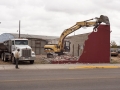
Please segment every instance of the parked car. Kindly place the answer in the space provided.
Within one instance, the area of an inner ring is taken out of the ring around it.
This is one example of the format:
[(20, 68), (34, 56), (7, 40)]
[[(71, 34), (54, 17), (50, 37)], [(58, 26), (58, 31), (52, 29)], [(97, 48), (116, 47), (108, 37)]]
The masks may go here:
[(111, 50), (111, 56), (118, 56), (118, 50)]
[(120, 53), (120, 49), (118, 49), (118, 53)]

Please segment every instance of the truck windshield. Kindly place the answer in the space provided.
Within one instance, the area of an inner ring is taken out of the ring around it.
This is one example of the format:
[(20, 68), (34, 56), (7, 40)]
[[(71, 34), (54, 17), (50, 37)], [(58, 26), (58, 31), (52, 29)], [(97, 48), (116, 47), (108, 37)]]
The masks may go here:
[(15, 40), (15, 45), (28, 45), (28, 40)]

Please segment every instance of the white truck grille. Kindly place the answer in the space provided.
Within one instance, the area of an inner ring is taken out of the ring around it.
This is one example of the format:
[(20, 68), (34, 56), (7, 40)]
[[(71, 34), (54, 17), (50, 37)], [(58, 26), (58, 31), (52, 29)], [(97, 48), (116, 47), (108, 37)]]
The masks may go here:
[(22, 49), (22, 57), (31, 57), (31, 49)]

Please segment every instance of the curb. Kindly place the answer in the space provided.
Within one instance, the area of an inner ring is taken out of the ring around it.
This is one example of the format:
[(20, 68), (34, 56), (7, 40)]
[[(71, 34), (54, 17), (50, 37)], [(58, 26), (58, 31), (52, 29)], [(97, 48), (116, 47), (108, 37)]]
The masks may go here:
[(68, 69), (111, 69), (120, 68), (120, 66), (78, 66), (76, 67), (72, 67)]

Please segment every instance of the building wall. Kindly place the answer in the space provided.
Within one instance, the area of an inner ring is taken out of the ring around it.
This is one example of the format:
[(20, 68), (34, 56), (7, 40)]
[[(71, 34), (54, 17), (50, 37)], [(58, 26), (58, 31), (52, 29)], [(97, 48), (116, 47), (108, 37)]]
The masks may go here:
[(58, 40), (60, 39), (53, 39), (49, 40), (48, 44), (58, 44)]
[(79, 62), (84, 63), (109, 63), (110, 61), (110, 26), (108, 25), (100, 25), (97, 30), (90, 33), (78, 35), (67, 38), (71, 43), (70, 47), (70, 51), (69, 54), (71, 54), (73, 56), (79, 56)]
[[(69, 38), (70, 41), (71, 39), (71, 45), (74, 45), (80, 43), (78, 44), (83, 45), (83, 49), (82, 47), (81, 50), (82, 48), (81, 53), (78, 60), (76, 61), (77, 60), (72, 61), (74, 60), (71, 61), (69, 60), (55, 61), (51, 62), (54, 63), (110, 63), (110, 25), (101, 25), (97, 28), (98, 29), (83, 37), (85, 38), (82, 38), (81, 35), (76, 37), (76, 36)], [(77, 50), (76, 46), (73, 47), (76, 49), (72, 50), (71, 51), (75, 53)], [(81, 37), (82, 39), (80, 40), (79, 38)], [(78, 39), (76, 38), (79, 37)]]
[(85, 41), (85, 45), (81, 56), (80, 56), (78, 61), (82, 63), (110, 63), (110, 26), (108, 25), (100, 25), (97, 30), (97, 32), (93, 32), (88, 36), (88, 40)]
[(45, 54), (46, 54), (44, 51), (44, 45), (48, 43), (44, 40), (39, 39), (35, 39), (31, 38), (31, 40), (29, 37), (28, 42), (29, 40), (29, 44), (34, 52), (35, 52), (36, 55)]
[[(31, 46), (32, 50), (35, 51), (36, 56), (37, 55), (42, 54), (46, 54), (44, 51), (44, 45), (48, 43), (46, 42), (52, 38), (56, 38), (58, 37), (50, 36), (45, 36), (39, 35), (41, 36), (37, 35), (32, 35), (24, 34), (20, 34), (20, 37), (23, 38), (27, 38), (30, 46)], [(18, 38), (19, 36), (19, 34), (11, 33), (4, 33), (0, 35), (0, 43), (2, 43), (7, 40), (12, 39)]]
[[(82, 34), (71, 36), (65, 38), (65, 41), (70, 41), (70, 51), (68, 53), (69, 55), (76, 56), (80, 56), (82, 52), (84, 45), (84, 43), (88, 38), (89, 33), (85, 33), (87, 34)], [(47, 43), (49, 44), (57, 44), (59, 39), (52, 39), (52, 40)]]
[(85, 42), (88, 38), (89, 33), (85, 33), (87, 34), (81, 34), (69, 37), (66, 38), (66, 40), (70, 41), (71, 45), (70, 43), (70, 51), (71, 52), (67, 53), (73, 56), (80, 56), (82, 52), (84, 45)]

